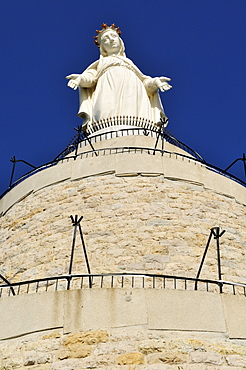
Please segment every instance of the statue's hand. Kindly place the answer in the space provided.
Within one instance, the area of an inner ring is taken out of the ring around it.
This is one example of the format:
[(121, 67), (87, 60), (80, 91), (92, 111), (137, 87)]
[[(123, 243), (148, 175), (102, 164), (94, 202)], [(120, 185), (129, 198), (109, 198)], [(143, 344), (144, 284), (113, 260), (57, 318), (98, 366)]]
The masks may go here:
[(69, 79), (69, 81), (67, 85), (71, 88), (75, 90), (77, 89), (81, 81), (81, 75), (79, 74), (73, 74), (66, 76), (66, 79)]
[(172, 86), (166, 81), (170, 81), (171, 79), (167, 77), (159, 77), (155, 78), (155, 83), (158, 89), (159, 87), (160, 91), (164, 92), (172, 88)]

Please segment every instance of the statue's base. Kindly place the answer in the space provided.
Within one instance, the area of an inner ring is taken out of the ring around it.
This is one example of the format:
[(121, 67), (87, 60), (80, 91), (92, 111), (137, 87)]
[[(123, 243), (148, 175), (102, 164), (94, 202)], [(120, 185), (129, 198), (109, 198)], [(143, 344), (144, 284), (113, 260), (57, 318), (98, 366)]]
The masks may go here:
[(84, 126), (84, 130), (90, 135), (98, 131), (102, 132), (106, 132), (114, 130), (120, 130), (126, 128), (141, 128), (146, 129), (153, 130), (157, 129), (161, 127), (166, 127), (168, 121), (167, 119), (162, 121), (154, 122), (148, 119), (140, 117), (127, 117), (112, 117), (108, 118), (95, 122), (87, 122)]

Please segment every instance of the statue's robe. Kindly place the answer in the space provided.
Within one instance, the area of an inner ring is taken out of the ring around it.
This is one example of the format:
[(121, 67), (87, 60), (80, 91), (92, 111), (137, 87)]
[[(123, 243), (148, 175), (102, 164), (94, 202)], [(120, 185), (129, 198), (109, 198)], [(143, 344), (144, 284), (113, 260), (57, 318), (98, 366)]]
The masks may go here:
[(83, 82), (83, 87), (80, 87), (80, 106), (78, 115), (84, 119), (84, 124), (97, 122), (108, 118), (112, 121), (124, 116), (126, 124), (133, 124), (137, 118), (146, 121), (150, 121), (152, 125), (157, 125), (166, 118), (158, 91), (152, 89), (153, 83), (153, 79), (145, 75), (135, 66), (131, 60), (123, 56), (109, 56), (102, 57), (97, 61), (90, 65), (82, 74)]

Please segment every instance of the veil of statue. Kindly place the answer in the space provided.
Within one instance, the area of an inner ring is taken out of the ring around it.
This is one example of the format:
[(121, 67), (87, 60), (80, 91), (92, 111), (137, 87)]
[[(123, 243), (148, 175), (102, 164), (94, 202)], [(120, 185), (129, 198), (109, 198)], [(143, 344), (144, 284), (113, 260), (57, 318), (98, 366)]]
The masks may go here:
[(162, 125), (166, 125), (167, 121), (159, 95), (159, 90), (163, 92), (168, 90), (172, 87), (168, 82), (171, 78), (163, 77), (152, 77), (144, 75), (132, 61), (126, 57), (124, 43), (120, 36), (121, 30), (113, 24), (109, 26), (102, 24), (102, 30), (96, 31), (95, 42), (100, 49), (100, 58), (89, 66), (82, 74), (72, 74), (65, 77), (69, 79), (68, 86), (75, 90), (79, 87), (80, 93), (80, 105), (78, 115), (84, 119), (83, 124), (83, 128), (89, 132), (95, 131), (94, 127), (105, 127), (105, 123), (110, 126), (149, 126), (156, 127)]

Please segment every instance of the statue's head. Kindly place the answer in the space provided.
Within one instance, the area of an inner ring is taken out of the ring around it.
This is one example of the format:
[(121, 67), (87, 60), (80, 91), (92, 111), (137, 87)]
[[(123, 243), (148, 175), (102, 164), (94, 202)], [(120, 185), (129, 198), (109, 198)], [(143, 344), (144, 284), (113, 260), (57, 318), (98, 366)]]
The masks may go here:
[(121, 32), (120, 29), (113, 24), (111, 26), (107, 26), (107, 24), (103, 23), (102, 26), (102, 30), (96, 30), (96, 31), (98, 35), (94, 37), (95, 39), (95, 44), (100, 48), (100, 52), (102, 56), (107, 56), (115, 54), (116, 55), (125, 55), (124, 52), (124, 45), (123, 41), (120, 37)]

